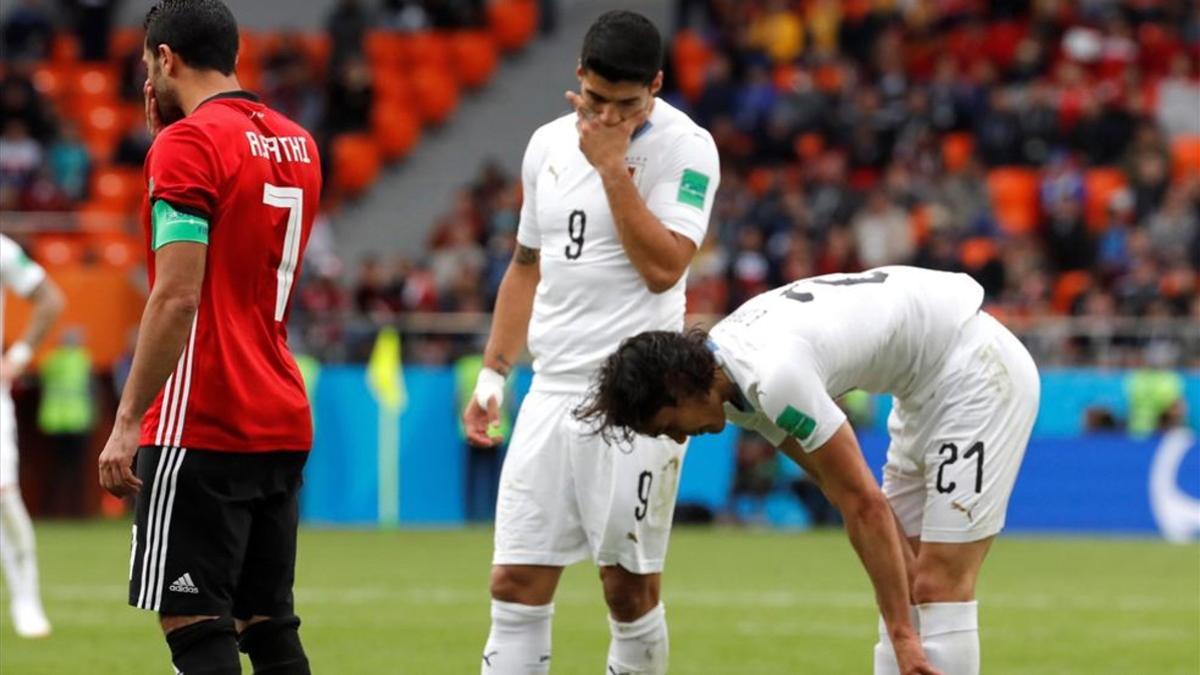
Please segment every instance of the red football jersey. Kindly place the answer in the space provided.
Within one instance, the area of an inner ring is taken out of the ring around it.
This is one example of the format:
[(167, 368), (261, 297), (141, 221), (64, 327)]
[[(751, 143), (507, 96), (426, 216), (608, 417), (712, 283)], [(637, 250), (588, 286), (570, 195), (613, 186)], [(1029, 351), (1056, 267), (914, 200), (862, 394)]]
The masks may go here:
[[(166, 127), (155, 139), (144, 165), (149, 194), (142, 214), (149, 247), (153, 239), (151, 206), (162, 199), (177, 210), (205, 217), (209, 224), (206, 270), (198, 312), (178, 366), (143, 419), (140, 444), (237, 452), (309, 450), (312, 443), (311, 413), (302, 377), (286, 343), (289, 303), (320, 199), (321, 171), (315, 142), (304, 129), (243, 91), (208, 98), (187, 117)], [(147, 255), (151, 287), (155, 278), (154, 252)]]

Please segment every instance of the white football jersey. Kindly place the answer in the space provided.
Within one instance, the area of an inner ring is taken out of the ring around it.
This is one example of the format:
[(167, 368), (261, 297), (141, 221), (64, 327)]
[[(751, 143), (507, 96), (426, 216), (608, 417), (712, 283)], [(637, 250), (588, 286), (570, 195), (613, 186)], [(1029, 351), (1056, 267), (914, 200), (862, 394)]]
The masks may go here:
[(31, 260), (17, 244), (7, 236), (0, 234), (0, 345), (4, 345), (4, 301), (6, 292), (10, 290), (22, 297), (27, 297), (39, 286), (46, 276), (43, 268)]
[(716, 358), (744, 395), (740, 405), (725, 404), (726, 417), (737, 425), (759, 432), (777, 447), (789, 436), (795, 437), (808, 452), (817, 449), (827, 441), (847, 418), (834, 400), (853, 389), (892, 394), (901, 400), (919, 400), (934, 389), (939, 369), (962, 325), (982, 307), (983, 288), (968, 275), (891, 265), (856, 274), (833, 274), (801, 280), (752, 298), (711, 330), (710, 337)]
[[(522, 171), (524, 196), (517, 236), (520, 245), (540, 250), (540, 278), (527, 339), (536, 375), (532, 388), (539, 391), (583, 392), (592, 373), (623, 339), (646, 330), (680, 330), (684, 321), (686, 274), (668, 292), (652, 294), (630, 261), (619, 240), (601, 178), (580, 151), (574, 112), (540, 127), (531, 138), (524, 157)], [(704, 239), (719, 178), (718, 152), (710, 134), (666, 102), (657, 98), (648, 121), (633, 137), (626, 156), (627, 167), (648, 209), (667, 227), (699, 245)]]

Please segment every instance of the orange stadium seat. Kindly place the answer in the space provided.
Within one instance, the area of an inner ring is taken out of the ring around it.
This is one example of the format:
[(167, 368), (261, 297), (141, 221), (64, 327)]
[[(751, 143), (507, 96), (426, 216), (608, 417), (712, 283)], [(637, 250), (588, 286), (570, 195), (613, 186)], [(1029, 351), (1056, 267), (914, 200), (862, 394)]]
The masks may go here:
[(1186, 177), (1200, 174), (1200, 136), (1181, 136), (1172, 141), (1171, 146), (1173, 173), (1176, 180), (1180, 180)]
[(44, 233), (36, 236), (34, 240), (32, 254), (33, 258), (43, 265), (49, 267), (54, 267), (76, 263), (83, 258), (83, 251), (76, 237), (68, 234), (52, 234)]
[(487, 5), (487, 14), (489, 30), (502, 50), (507, 51), (515, 51), (525, 46), (536, 32), (538, 24), (538, 10), (535, 0), (497, 0)]
[(53, 36), (51, 43), (50, 56), (52, 61), (59, 64), (67, 64), (76, 62), (79, 58), (80, 50), (78, 42), (75, 36), (69, 33), (59, 32)]
[(447, 33), (432, 31), (420, 31), (404, 35), (400, 44), (405, 64), (414, 70), (428, 67), (446, 70), (451, 68), (453, 59), (451, 40)]
[(672, 42), (672, 59), (675, 66), (675, 75), (680, 89), (689, 100), (696, 100), (703, 90), (708, 64), (711, 58), (711, 51), (705, 42), (692, 30), (684, 30), (677, 33)]
[(956, 172), (965, 168), (969, 163), (974, 150), (974, 138), (969, 132), (955, 132), (946, 135), (941, 145), (943, 164), (947, 171)]
[(1123, 172), (1115, 168), (1104, 167), (1089, 169), (1085, 175), (1085, 220), (1089, 228), (1094, 231), (1103, 230), (1108, 224), (1108, 211), (1113, 195), (1126, 186), (1127, 182)]
[(1052, 293), (1051, 302), (1055, 311), (1061, 314), (1069, 313), (1077, 298), (1091, 287), (1093, 282), (1091, 275), (1086, 271), (1080, 270), (1066, 271), (1057, 278)]
[(456, 32), (450, 36), (449, 41), (453, 67), (458, 81), (468, 88), (477, 88), (487, 83), (495, 71), (498, 61), (497, 49), (492, 37), (485, 31), (471, 30)]
[(375, 30), (367, 31), (364, 41), (364, 50), (368, 61), (375, 69), (396, 68), (406, 66), (407, 52), (404, 37), (395, 31)]
[(312, 67), (319, 73), (324, 73), (328, 66), (332, 50), (332, 45), (328, 34), (321, 32), (299, 33), (300, 42)]
[(372, 137), (367, 134), (344, 134), (336, 137), (332, 144), (332, 165), (334, 186), (340, 193), (350, 196), (356, 196), (365, 191), (377, 176), (380, 168), (380, 158), (379, 151)]
[(127, 55), (135, 50), (141, 51), (144, 47), (145, 35), (143, 30), (139, 27), (123, 27), (115, 29), (110, 39), (110, 56), (115, 59), (122, 59)]
[(398, 100), (376, 101), (372, 113), (372, 135), (384, 160), (394, 161), (405, 158), (419, 142), (421, 130), (421, 122), (419, 116), (410, 103)]
[(414, 100), (422, 121), (436, 125), (442, 124), (452, 115), (458, 104), (458, 90), (456, 81), (449, 71), (426, 67), (415, 71), (412, 80), (414, 91)]
[(67, 93), (68, 67), (51, 62), (41, 64), (34, 69), (32, 76), (33, 85), (40, 95), (49, 99), (57, 101)]
[(237, 64), (239, 72), (247, 63), (258, 68), (263, 52), (264, 36), (256, 32), (243, 29), (239, 31), (238, 61)]
[(406, 71), (398, 68), (378, 68), (373, 71), (372, 78), (372, 85), (376, 100), (389, 101), (398, 101), (408, 104), (415, 96), (412, 79)]
[(94, 172), (91, 180), (92, 192), (91, 202), (96, 208), (126, 214), (136, 208), (144, 195), (143, 180), (143, 172), (136, 168), (101, 168)]
[(118, 82), (114, 68), (106, 65), (87, 64), (73, 71), (70, 83), (75, 96), (90, 99), (110, 99), (115, 98)]
[(83, 112), (80, 129), (82, 138), (93, 157), (103, 160), (108, 158), (127, 127), (123, 122), (123, 117), (121, 109), (115, 105), (108, 103), (100, 103), (93, 105)]
[(997, 256), (997, 248), (994, 240), (987, 237), (974, 237), (962, 242), (959, 252), (960, 258), (965, 268), (969, 270), (978, 270), (982, 268)]
[(1000, 167), (990, 171), (987, 176), (987, 184), (995, 217), (1003, 230), (1011, 234), (1028, 233), (1036, 228), (1039, 216), (1038, 195), (1038, 175), (1035, 170), (1019, 167)]

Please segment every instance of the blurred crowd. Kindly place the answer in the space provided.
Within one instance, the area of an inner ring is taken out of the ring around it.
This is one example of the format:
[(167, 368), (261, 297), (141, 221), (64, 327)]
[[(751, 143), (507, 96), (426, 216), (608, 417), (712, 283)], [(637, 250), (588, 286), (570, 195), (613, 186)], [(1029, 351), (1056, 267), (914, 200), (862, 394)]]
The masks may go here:
[[(91, 173), (100, 166), (140, 169), (151, 140), (139, 115), (145, 73), (140, 32), (123, 31), (136, 39), (120, 40), (113, 26), (116, 0), (76, 0), (56, 4), (45, 0), (18, 0), (0, 19), (3, 60), (0, 76), (0, 211), (66, 211), (86, 204), (92, 186)], [(364, 0), (339, 0), (326, 20), (326, 36), (316, 45), (300, 33), (282, 33), (244, 53), (238, 69), (244, 85), (262, 96), (267, 103), (299, 122), (316, 136), (328, 176), (330, 140), (339, 134), (370, 131), (374, 94), (373, 73), (364, 51), (368, 32), (381, 29), (409, 32), (482, 26), (485, 21), (483, 0), (381, 0), (369, 4)], [(122, 133), (112, 143), (98, 130), (95, 141), (81, 130), (96, 101), (77, 102), (72, 93), (48, 95), (39, 76), (42, 65), (61, 56), (59, 49), (69, 50), (72, 63), (99, 65), (117, 75), (112, 86)]]
[[(1200, 321), (1200, 5), (1184, 0), (677, 0), (674, 30), (668, 36), (665, 97), (712, 131), (721, 151), (723, 174), (708, 238), (689, 275), (689, 311), (722, 315), (756, 293), (800, 277), (901, 263), (969, 272), (985, 286), (990, 310), (1013, 323), (1068, 315), (1112, 323), (1119, 317)], [(425, 313), (488, 313), (512, 252), (521, 196), (517, 180), (493, 163), (485, 163), (471, 183), (462, 187), (430, 233), (427, 254), (415, 260), (382, 253), (347, 265), (337, 260), (327, 220), (317, 227), (294, 314), (297, 348), (329, 360), (363, 360), (377, 326)], [(89, 168), (99, 160), (139, 167), (150, 139), (134, 124), (108, 158), (97, 159), (72, 121), (39, 95), (29, 71), (64, 27), (28, 0), (21, 0), (1, 26), (8, 61), (0, 88), (0, 209), (65, 209), (87, 198)], [(260, 90), (269, 102), (323, 138), (370, 128), (374, 79), (364, 47), (369, 29), (469, 26), (484, 21), (482, 0), (384, 0), (372, 7), (359, 0), (341, 0), (327, 19), (328, 51), (319, 63), (301, 36), (285, 35), (262, 48)], [(1190, 346), (1167, 340), (1148, 350), (1146, 340), (1100, 336), (1055, 344), (1065, 362), (1178, 364)], [(479, 347), (479, 337), (439, 336), (431, 329), (406, 345), (406, 359), (444, 363)], [(120, 93), (132, 106), (141, 100), (140, 43), (118, 55), (87, 51), (112, 41), (81, 37), (85, 58), (120, 60)], [(112, 24), (80, 17), (80, 30)]]
[[(704, 252), (693, 274), (693, 310), (722, 311), (756, 293), (797, 277), (900, 263), (969, 271), (984, 284), (993, 310), (1008, 316), (1040, 316), (1057, 312), (1086, 316), (1199, 316), (1197, 262), (1200, 257), (1200, 177), (1175, 163), (1172, 149), (1200, 135), (1200, 6), (1186, 2), (845, 2), (810, 1), (726, 2), (680, 2), (680, 34), (701, 44), (703, 75), (692, 79), (681, 61), (696, 60), (677, 38), (673, 73), (693, 116), (712, 131), (721, 149), (725, 171), (714, 217), (717, 244)], [(997, 212), (996, 202), (1009, 188), (1001, 180), (1009, 174), (1032, 177), (1033, 221), (1026, 223)], [(1055, 294), (1065, 273), (1085, 274), (1074, 289)]]
[[(721, 150), (723, 173), (708, 240), (689, 275), (689, 311), (722, 315), (753, 295), (796, 278), (902, 263), (969, 272), (984, 285), (991, 311), (1014, 322), (1051, 316), (1200, 319), (1200, 157), (1179, 159), (1178, 147), (1192, 139), (1200, 143), (1200, 6), (1184, 2), (882, 2), (681, 0), (668, 60), (666, 96), (711, 130)], [(384, 322), (407, 312), (484, 311), (490, 308), (511, 251), (520, 197), (515, 179), (490, 164), (459, 195), (433, 231), (425, 261), (365, 259), (338, 305), (357, 317)], [(1145, 341), (1129, 340), (1113, 364), (1178, 363), (1188, 345), (1167, 342), (1147, 351)], [(1098, 347), (1094, 338), (1063, 343), (1066, 360), (1095, 361)], [(1007, 197), (1009, 173), (1025, 179), (1025, 191)], [(1009, 214), (1004, 199), (1030, 199), (1029, 208)], [(456, 348), (442, 340), (430, 359)]]

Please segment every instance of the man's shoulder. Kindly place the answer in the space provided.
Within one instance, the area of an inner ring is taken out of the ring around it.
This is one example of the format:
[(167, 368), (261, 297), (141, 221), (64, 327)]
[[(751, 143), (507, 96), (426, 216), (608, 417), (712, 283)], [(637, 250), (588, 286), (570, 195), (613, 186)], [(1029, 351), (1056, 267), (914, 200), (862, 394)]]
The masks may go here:
[(576, 115), (572, 111), (543, 124), (536, 129), (530, 137), (530, 147), (539, 146), (544, 147), (559, 141), (565, 136), (576, 134), (575, 121)]
[(652, 116), (652, 123), (661, 127), (658, 131), (659, 141), (665, 145), (680, 147), (682, 146), (695, 147), (711, 146), (715, 151), (715, 144), (711, 135), (708, 131), (693, 120), (683, 111), (661, 99), (657, 99), (655, 104), (658, 108), (656, 115)]

